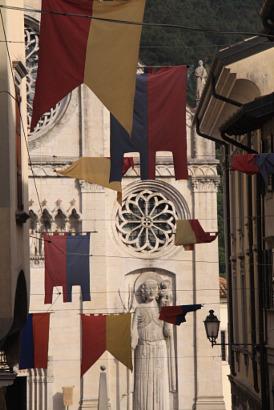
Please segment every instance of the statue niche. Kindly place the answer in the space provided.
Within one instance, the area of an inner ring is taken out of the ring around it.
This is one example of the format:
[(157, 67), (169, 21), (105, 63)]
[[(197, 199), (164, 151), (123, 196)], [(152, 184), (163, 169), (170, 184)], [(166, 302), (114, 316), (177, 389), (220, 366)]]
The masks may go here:
[(154, 272), (146, 272), (137, 279), (135, 289), (136, 300), (139, 303), (134, 312), (132, 327), (132, 347), (134, 350), (134, 381), (133, 404), (133, 410), (170, 410), (170, 392), (176, 392), (176, 374), (173, 333), (173, 329), (171, 325), (163, 321), (159, 320), (159, 311), (162, 306), (171, 304), (171, 284), (170, 280), (163, 280), (159, 275)]

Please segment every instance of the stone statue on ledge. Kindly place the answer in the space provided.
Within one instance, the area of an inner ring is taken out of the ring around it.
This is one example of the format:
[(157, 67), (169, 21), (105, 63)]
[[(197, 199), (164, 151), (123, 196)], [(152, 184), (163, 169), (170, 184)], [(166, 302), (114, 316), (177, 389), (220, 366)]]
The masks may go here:
[(197, 105), (199, 101), (200, 101), (202, 93), (208, 77), (208, 74), (206, 68), (205, 68), (202, 60), (199, 60), (198, 65), (198, 67), (196, 68), (194, 73), (196, 78), (196, 99)]
[(139, 288), (139, 298), (141, 303), (136, 307), (133, 319), (132, 340), (132, 348), (135, 349), (134, 356), (134, 381), (133, 410), (169, 410), (170, 406), (169, 399), (169, 391), (176, 391), (176, 378), (175, 373), (174, 350), (170, 347), (174, 343), (172, 334), (173, 330), (171, 325), (159, 320), (159, 311), (160, 307), (170, 303), (170, 289), (167, 288), (170, 283), (157, 282), (157, 279), (147, 277)]

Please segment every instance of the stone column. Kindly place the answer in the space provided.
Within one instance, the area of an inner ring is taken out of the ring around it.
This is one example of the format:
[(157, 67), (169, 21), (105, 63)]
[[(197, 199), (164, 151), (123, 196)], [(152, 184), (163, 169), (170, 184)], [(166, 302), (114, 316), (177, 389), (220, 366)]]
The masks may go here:
[[(212, 349), (211, 345), (207, 339), (203, 324), (202, 323), (208, 312), (212, 307), (219, 318), (219, 276), (218, 253), (218, 239), (209, 244), (196, 245), (193, 253), (195, 268), (196, 303), (206, 303), (203, 309), (197, 312), (196, 317), (196, 350), (197, 354), (196, 363), (196, 397), (194, 397), (195, 410), (225, 410), (225, 405), (223, 397), (221, 367), (220, 346), (216, 346)], [(199, 220), (205, 231), (214, 232), (218, 230), (217, 217), (217, 194), (219, 179), (216, 169), (216, 165), (210, 165), (205, 164), (193, 166), (192, 182), (193, 202), (193, 218)], [(213, 289), (208, 290), (209, 287)]]

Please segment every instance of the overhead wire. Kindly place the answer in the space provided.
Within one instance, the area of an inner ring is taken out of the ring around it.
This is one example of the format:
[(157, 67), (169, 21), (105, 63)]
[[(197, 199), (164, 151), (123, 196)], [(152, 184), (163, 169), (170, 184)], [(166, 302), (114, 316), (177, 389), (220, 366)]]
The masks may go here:
[[(80, 315), (81, 313), (82, 312), (91, 313), (92, 315), (92, 312), (98, 312), (98, 315), (117, 314), (129, 313), (133, 313), (132, 311), (128, 312), (123, 311), (123, 307), (102, 307), (100, 308), (81, 308), (83, 309), (77, 308), (72, 308), (54, 309), (54, 312), (58, 312), (58, 311), (62, 312), (67, 311), (78, 311)], [(220, 301), (218, 300), (219, 301), (214, 301), (210, 302), (200, 303), (202, 306), (209, 305), (220, 305)], [(151, 306), (142, 306), (142, 309), (155, 309), (155, 307)], [(45, 309), (33, 309), (33, 312), (45, 312)], [(107, 312), (102, 312), (104, 310)]]
[[(175, 28), (190, 29), (196, 31), (203, 31), (203, 29), (197, 28), (193, 28), (181, 26), (164, 24), (164, 25), (156, 23), (141, 23), (109, 19), (104, 19), (98, 18), (91, 16), (74, 14), (66, 13), (62, 13), (51, 11), (45, 11), (47, 13), (77, 17), (82, 17), (117, 23), (151, 26)], [(22, 128), (27, 151), (30, 165), (34, 182), (35, 189), (40, 209), (42, 214), (42, 206), (41, 204), (35, 177), (37, 176), (34, 175), (33, 166), (28, 146), (27, 141), (25, 130), (19, 103), (17, 98), (7, 91), (1, 91), (1, 93), (6, 93), (12, 98), (13, 98), (18, 106), (19, 115)], [(14, 75), (12, 68), (11, 56), (8, 48), (8, 44), (9, 40), (7, 39), (6, 32), (3, 19), (2, 11), (0, 10), (1, 19), (6, 46), (9, 63), (14, 85), (16, 89), (16, 85)], [(40, 10), (31, 9), (0, 5), (0, 9), (3, 8), (14, 10), (17, 10), (33, 12), (44, 13), (44, 11)], [(95, 257), (118, 257), (115, 255), (89, 255)], [(195, 261), (202, 263), (219, 263), (216, 261)], [(263, 33), (251, 33), (256, 35), (260, 35)], [(219, 32), (214, 30), (210, 30), (210, 32)], [(236, 34), (236, 32), (228, 32), (231, 34)], [(237, 32), (237, 34), (244, 34), (241, 32)], [(98, 220), (95, 217), (94, 221)], [(40, 240), (42, 238), (35, 238)], [(252, 34), (250, 33), (243, 33), (246, 34)], [(222, 32), (223, 35), (226, 32)], [(89, 256), (87, 253), (85, 256)], [(133, 259), (137, 258), (129, 257)], [(184, 262), (188, 262), (185, 259)], [(188, 261), (192, 263), (192, 260)], [(78, 254), (81, 255), (85, 254)]]
[[(118, 294), (118, 290), (108, 290), (98, 291), (94, 290), (93, 289), (92, 294)], [(194, 290), (197, 292), (220, 291), (220, 290), (219, 286), (215, 288), (198, 288)], [(193, 292), (193, 289), (170, 289), (170, 293), (189, 292)], [(139, 295), (139, 291), (120, 290), (119, 288), (119, 292), (122, 294), (126, 294), (131, 293), (134, 295)], [(233, 287), (233, 290), (249, 290), (252, 288), (248, 287)], [(45, 294), (43, 293), (32, 293), (31, 291), (30, 295), (37, 296), (42, 296)], [(83, 293), (74, 291), (73, 294), (76, 295), (80, 295)], [(251, 289), (257, 289), (257, 287), (253, 288)], [(90, 304), (93, 301), (89, 301)], [(79, 285), (73, 285), (76, 286), (81, 286)], [(59, 294), (58, 292), (54, 294)]]
[[(10, 96), (11, 98), (15, 100), (18, 110), (20, 118), (21, 129), (22, 129), (28, 157), (31, 168), (31, 170), (34, 180), (34, 184), (37, 197), (41, 212), (42, 212), (42, 208), (39, 195), (34, 173), (32, 166), (30, 153), (27, 140), (24, 123), (22, 116), (20, 104), (17, 98), (10, 93), (10, 92), (6, 91)], [(7, 36), (2, 12), (1, 8), (1, 4), (0, 7), (0, 15), (2, 26), (5, 42), (6, 48), (9, 64), (9, 66), (12, 78), (15, 92), (16, 92), (16, 83), (14, 74), (13, 69), (11, 57), (7, 41)]]
[[(90, 16), (86, 16), (74, 15), (76, 17), (87, 17), (93, 19), (115, 23), (129, 24), (146, 26), (153, 27), (165, 27), (193, 31), (199, 31), (215, 33), (235, 35), (235, 34), (250, 35), (257, 35), (263, 37), (270, 37), (269, 35), (265, 35), (261, 33), (239, 32), (228, 32), (209, 29), (203, 29), (191, 27), (187, 27), (176, 25), (165, 24), (151, 23), (141, 23), (109, 19), (99, 19), (95, 17)], [(42, 213), (42, 208), (37, 187), (36, 183), (29, 150), (28, 147), (25, 130), (19, 103), (17, 98), (11, 95), (11, 93), (7, 92), (16, 102), (18, 109), (23, 132), (30, 165), (32, 173), (34, 179), (34, 183), (39, 205)], [(7, 40), (6, 35), (3, 19), (2, 13), (0, 9), (2, 23), (6, 46), (9, 43), (16, 43), (15, 41), (11, 41)], [(50, 312), (60, 296), (62, 292), (58, 292), (53, 302), (49, 307), (47, 311)], [(12, 69), (12, 65), (9, 50), (7, 46), (7, 51), (12, 75), (14, 84), (15, 88), (16, 87), (14, 75)], [(171, 47), (169, 46), (159, 46), (140, 46), (143, 48), (160, 48)], [(8, 8), (10, 9), (17, 10), (20, 8), (11, 7), (0, 5), (0, 8)], [(191, 358), (194, 356), (180, 356), (176, 355), (175, 358), (185, 358), (187, 357)], [(24, 11), (42, 12), (42, 11), (26, 9), (20, 9)], [(220, 354), (215, 356), (210, 356), (213, 358), (221, 358)], [(59, 13), (55, 13), (53, 14), (65, 15), (69, 16), (69, 14)], [(202, 305), (216, 304), (213, 302), (209, 303), (205, 303)], [(100, 310), (98, 309), (88, 309), (90, 311)], [(117, 310), (117, 308), (108, 308), (106, 309)], [(200, 357), (209, 357), (207, 356), (197, 356)], [(84, 311), (88, 310), (83, 308), (83, 312)], [(104, 360), (111, 360), (109, 359), (101, 359)], [(183, 49), (187, 47), (182, 46)], [(165, 358), (163, 357), (159, 356), (159, 358)], [(99, 256), (98, 254), (93, 256)], [(71, 308), (66, 310), (72, 310)], [(59, 361), (65, 361), (60, 359)], [(16, 42), (19, 43), (24, 43), (22, 42)], [(219, 290), (217, 289), (211, 289), (214, 290)], [(186, 290), (180, 290), (183, 291), (188, 291)], [(75, 310), (80, 310), (78, 309), (72, 309)], [(216, 303), (219, 304), (219, 301)]]
[(177, 29), (185, 31), (198, 32), (227, 35), (232, 35), (255, 36), (267, 38), (274, 38), (274, 35), (264, 33), (247, 31), (230, 31), (220, 30), (212, 28), (206, 28), (186, 26), (177, 24), (160, 23), (148, 22), (140, 22), (127, 20), (113, 19), (93, 16), (93, 15), (82, 14), (76, 13), (62, 12), (55, 10), (46, 10), (23, 7), (12, 6), (4, 5), (0, 5), (0, 8), (5, 9), (33, 13), (44, 14), (48, 14), (65, 17), (72, 17), (81, 18), (99, 21), (108, 23), (119, 24), (131, 25), (152, 28), (162, 28)]

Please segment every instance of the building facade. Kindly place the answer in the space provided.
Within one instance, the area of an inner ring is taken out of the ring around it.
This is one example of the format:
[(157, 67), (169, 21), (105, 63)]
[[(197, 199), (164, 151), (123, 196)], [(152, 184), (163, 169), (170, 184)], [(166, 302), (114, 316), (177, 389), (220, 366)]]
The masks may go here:
[[(93, 184), (58, 176), (55, 170), (70, 164), (82, 156), (109, 156), (109, 113), (90, 90), (82, 86), (75, 90), (42, 118), (34, 132), (29, 135), (29, 145), (31, 160), (29, 172), (29, 193), (31, 280), (31, 312), (51, 312), (48, 370), (27, 369), (19, 373), (27, 382), (27, 408), (33, 410), (58, 410), (63, 408), (62, 387), (74, 386), (72, 409), (97, 409), (100, 372), (100, 366), (105, 366), (108, 389), (109, 408), (118, 410), (133, 409), (134, 378), (139, 377), (117, 361), (108, 353), (104, 353), (84, 376), (80, 378), (81, 348), (80, 313), (106, 314), (124, 312), (133, 312), (140, 302), (137, 290), (148, 278), (167, 286), (172, 304), (205, 303), (205, 308), (187, 316), (187, 322), (180, 327), (172, 329), (169, 340), (168, 369), (163, 368), (164, 376), (168, 381), (168, 400), (170, 409), (225, 410), (222, 388), (220, 349), (212, 350), (206, 338), (202, 322), (210, 308), (219, 311), (218, 242), (200, 245), (192, 252), (174, 246), (176, 219), (198, 218), (206, 231), (217, 231), (217, 203), (216, 198), (219, 181), (214, 143), (198, 139), (192, 127), (193, 113), (187, 106), (187, 128), (189, 181), (175, 181), (172, 158), (168, 152), (162, 152), (157, 155), (156, 181), (140, 181), (139, 156), (134, 155), (135, 167), (128, 171), (123, 181), (123, 201), (120, 207), (114, 192)], [(42, 236), (44, 232), (67, 232), (76, 233), (91, 232), (90, 266), (91, 301), (82, 302), (80, 287), (73, 287), (72, 303), (63, 303), (61, 288), (54, 288), (52, 304), (44, 304), (44, 250)], [(31, 107), (37, 66), (37, 57), (39, 30), (39, 15), (31, 13), (25, 15), (25, 31), (27, 58), (28, 103)], [(25, 1), (26, 7), (33, 7), (33, 1)], [(159, 356), (159, 366), (163, 365)]]
[(272, 255), (273, 245), (271, 240), (273, 232), (273, 187), (271, 177), (268, 184), (258, 175), (253, 176), (231, 170), (231, 161), (234, 155), (250, 153), (273, 153), (273, 123), (269, 120), (273, 115), (273, 68), (274, 59), (273, 42), (264, 37), (253, 37), (219, 52), (216, 57), (196, 116), (197, 129), (201, 136), (217, 142), (223, 147), (223, 181), (225, 188), (225, 197), (224, 206), (226, 225), (226, 240), (228, 287), (229, 337), (232, 401), (232, 409), (273, 409), (273, 342), (272, 309), (273, 289), (272, 285), (273, 269)]
[(228, 359), (229, 361), (228, 352), (228, 324), (227, 287), (227, 282), (226, 278), (220, 276), (219, 280), (220, 286), (220, 343), (222, 344), (221, 348), (222, 368), (222, 373), (223, 391), (226, 408), (226, 410), (231, 410), (231, 388), (229, 379), (230, 373), (230, 369)]
[[(24, 131), (26, 127), (26, 113), (25, 52), (22, 40), (24, 29), (24, 21), (22, 13), (12, 13), (7, 10), (1, 9), (0, 14), (0, 130), (0, 176), (1, 180), (0, 195), (0, 225), (1, 229), (0, 248), (0, 385), (1, 405), (4, 406), (4, 395), (6, 387), (12, 384), (16, 375), (13, 371), (13, 367), (18, 361), (20, 331), (26, 319), (28, 309), (29, 265), (28, 228), (25, 223), (28, 217), (28, 169), (27, 148), (24, 139)], [(22, 6), (24, 2), (17, 0), (15, 2), (7, 1), (2, 2), (3, 5), (11, 5)]]

